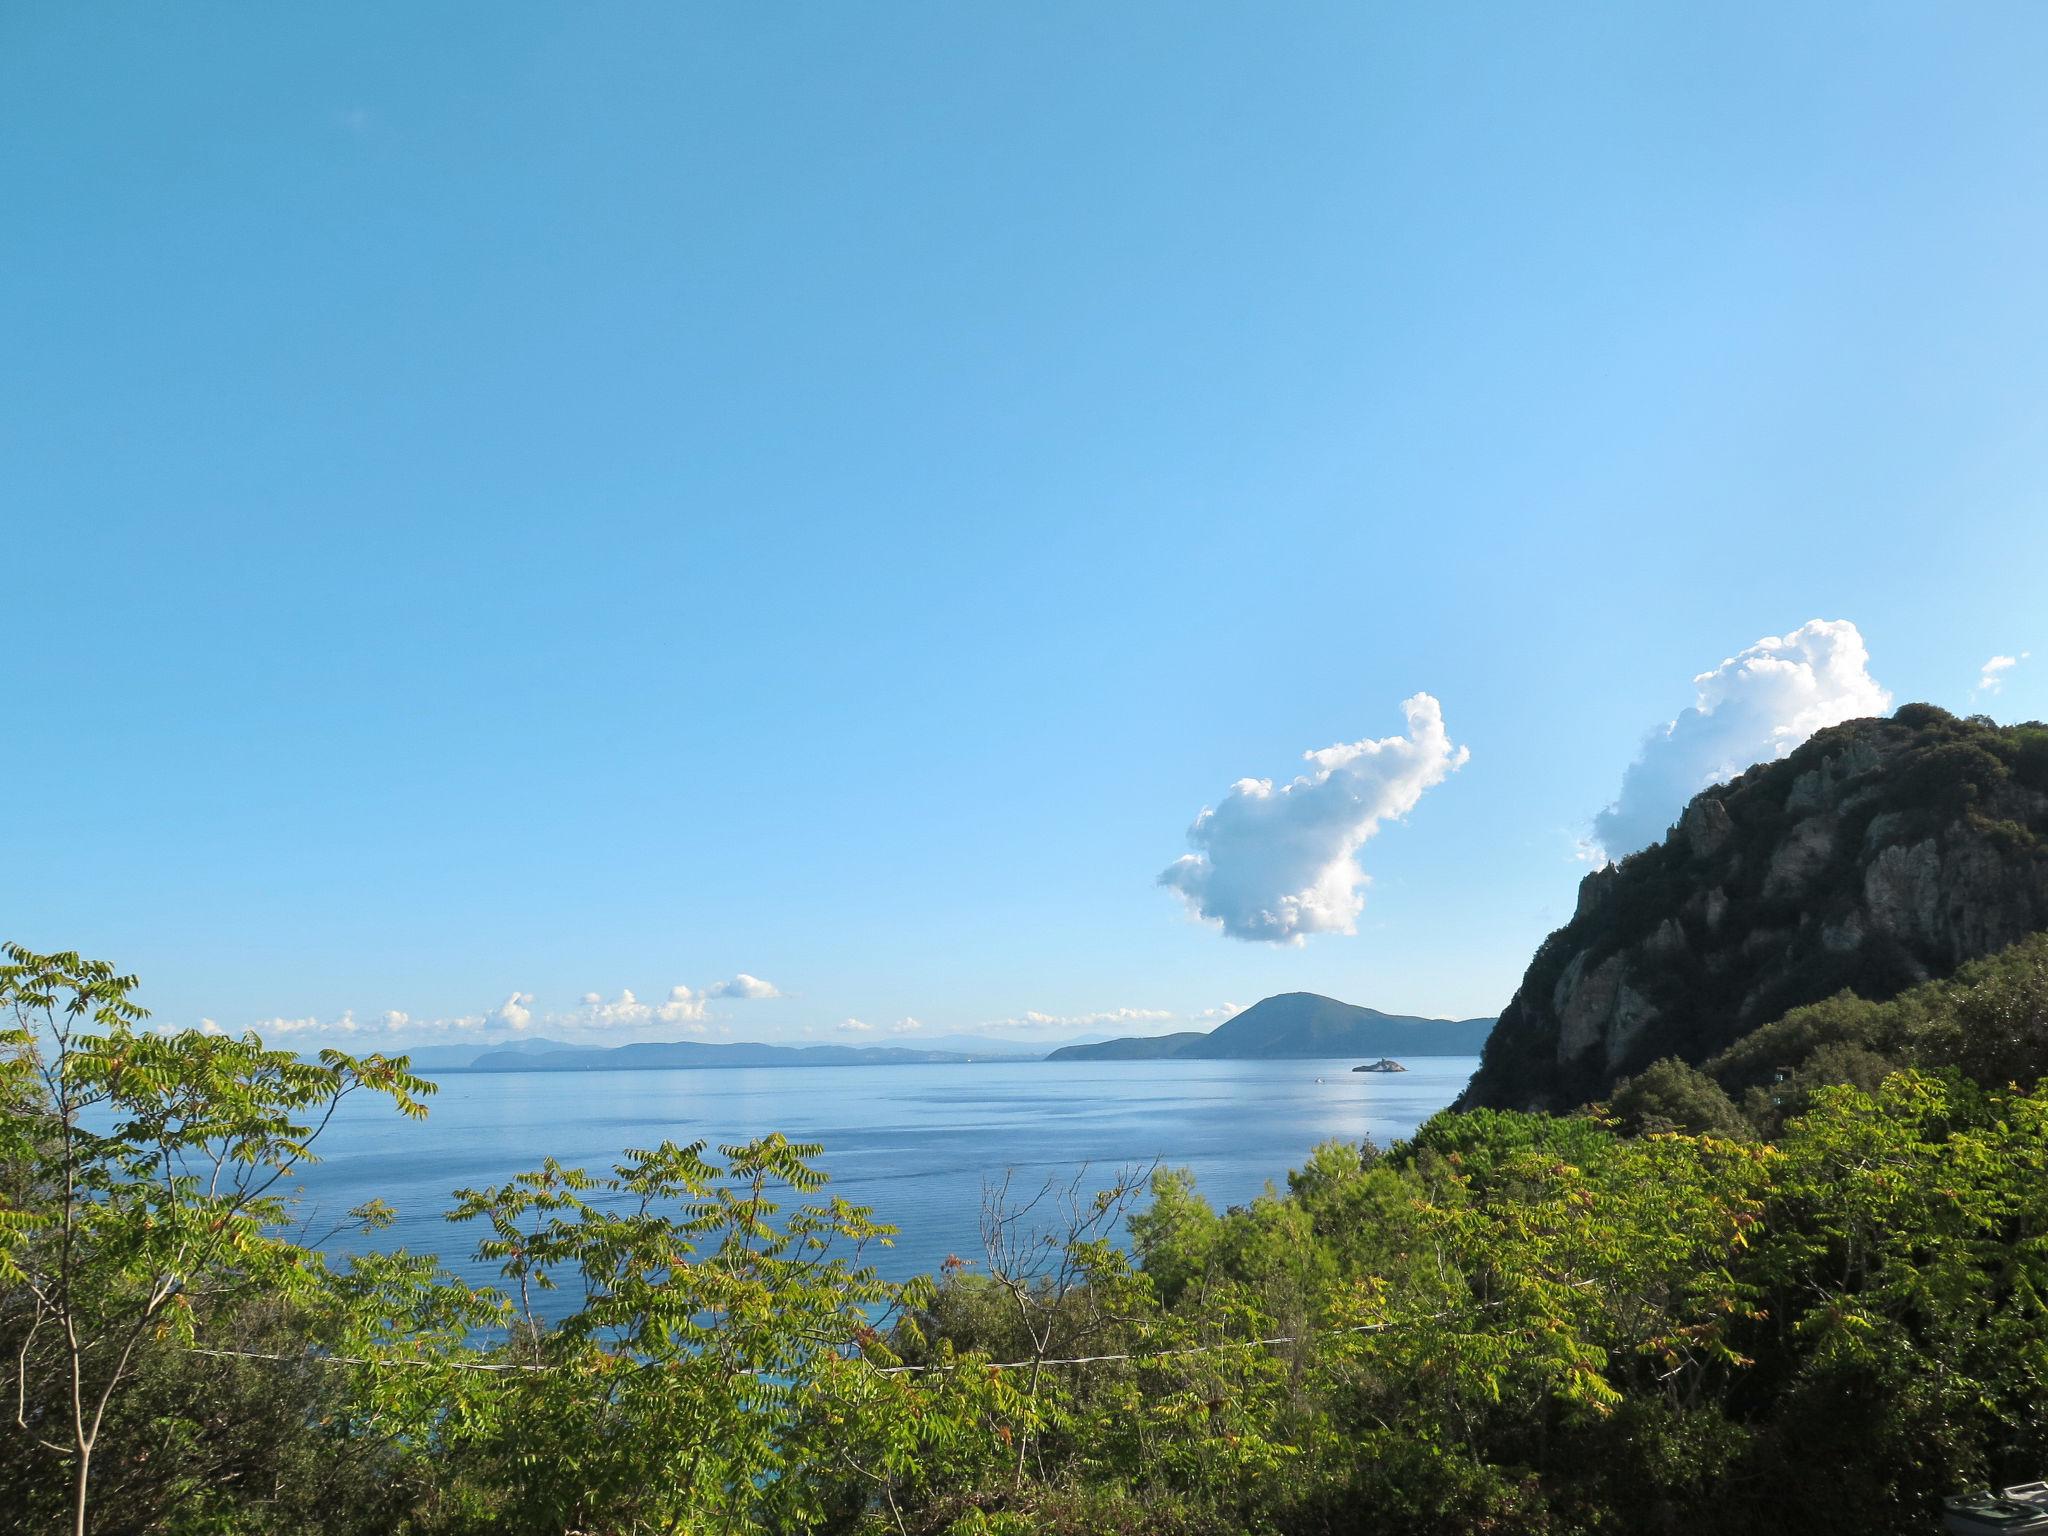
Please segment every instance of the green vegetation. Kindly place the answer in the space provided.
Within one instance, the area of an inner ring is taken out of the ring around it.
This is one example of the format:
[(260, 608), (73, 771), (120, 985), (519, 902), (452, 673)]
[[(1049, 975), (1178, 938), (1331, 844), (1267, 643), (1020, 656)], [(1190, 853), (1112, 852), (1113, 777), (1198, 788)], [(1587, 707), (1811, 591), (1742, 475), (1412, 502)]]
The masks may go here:
[(232, 1533), (1043, 1532), (1894, 1532), (1926, 1529), (1939, 1494), (2048, 1468), (2048, 1089), (2007, 1086), (2008, 1068), (2039, 1071), (2048, 938), (1883, 1005), (1840, 999), (1797, 1012), (1706, 1070), (1656, 1065), (1588, 1114), (1446, 1113), (1392, 1149), (1326, 1144), (1264, 1199), (1219, 1212), (1172, 1169), (1104, 1191), (990, 1192), (981, 1254), (907, 1286), (883, 1282), (867, 1261), (890, 1229), (826, 1193), (803, 1145), (658, 1146), (595, 1174), (554, 1165), (452, 1199), (451, 1219), (502, 1282), (479, 1291), (407, 1252), (330, 1265), (282, 1195), (338, 1098), (373, 1093), (416, 1115), (432, 1092), (397, 1060), (328, 1056), (311, 1066), (247, 1040), (143, 1034), (129, 979), (74, 957), (8, 952), (0, 994), (16, 1025), (0, 1042), (0, 1526), (25, 1531)]
[(1706, 1070), (1720, 1087), (1740, 1098), (1753, 1128), (1770, 1134), (1807, 1105), (1816, 1089), (1841, 1082), (1872, 1090), (1894, 1069), (1955, 1069), (1970, 1080), (1992, 1086), (2033, 1083), (2048, 1075), (2048, 934), (2041, 934), (1959, 969), (1951, 978), (1922, 985), (1881, 1003), (1845, 992), (1790, 1012), (1755, 1031), (1709, 1062)]

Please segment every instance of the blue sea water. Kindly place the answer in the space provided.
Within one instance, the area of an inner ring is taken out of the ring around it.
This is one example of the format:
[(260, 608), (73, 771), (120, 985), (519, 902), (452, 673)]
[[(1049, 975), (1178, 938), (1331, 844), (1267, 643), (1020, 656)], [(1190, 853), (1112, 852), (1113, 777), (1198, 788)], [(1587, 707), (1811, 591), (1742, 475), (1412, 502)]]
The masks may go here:
[(1348, 1060), (1245, 1062), (1043, 1062), (586, 1072), (444, 1073), (427, 1122), (409, 1121), (365, 1097), (347, 1102), (318, 1145), (323, 1160), (301, 1180), (309, 1226), (332, 1225), (353, 1205), (380, 1197), (400, 1213), (376, 1244), (435, 1253), (472, 1283), (495, 1281), (495, 1269), (469, 1257), (480, 1230), (443, 1221), (455, 1188), (500, 1183), (549, 1156), (600, 1172), (628, 1148), (703, 1138), (714, 1147), (780, 1131), (794, 1140), (822, 1143), (829, 1195), (841, 1195), (901, 1228), (894, 1247), (867, 1255), (893, 1280), (935, 1270), (950, 1253), (977, 1260), (983, 1186), (1011, 1174), (1013, 1190), (1030, 1193), (1082, 1171), (1093, 1188), (1129, 1165), (1187, 1166), (1218, 1209), (1255, 1198), (1325, 1140), (1393, 1142), (1449, 1103), (1477, 1065), (1473, 1058), (1411, 1058), (1403, 1075), (1354, 1073)]

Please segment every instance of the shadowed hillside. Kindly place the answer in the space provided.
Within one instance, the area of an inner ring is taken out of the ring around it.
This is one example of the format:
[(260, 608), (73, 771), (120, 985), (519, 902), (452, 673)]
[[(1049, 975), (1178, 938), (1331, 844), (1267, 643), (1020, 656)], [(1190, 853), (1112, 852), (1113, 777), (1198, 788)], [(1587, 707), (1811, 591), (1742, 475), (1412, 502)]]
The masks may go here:
[(1666, 839), (1585, 878), (1574, 919), (1543, 943), (1493, 1034), (1460, 1107), (1568, 1108), (1602, 1096), (1618, 1079), (1664, 1057), (1701, 1064), (1788, 1010), (1844, 991), (1883, 1000), (2048, 928), (2048, 726), (2002, 726), (1915, 703), (1886, 719), (1861, 719), (1822, 731), (1792, 754), (1697, 795)]

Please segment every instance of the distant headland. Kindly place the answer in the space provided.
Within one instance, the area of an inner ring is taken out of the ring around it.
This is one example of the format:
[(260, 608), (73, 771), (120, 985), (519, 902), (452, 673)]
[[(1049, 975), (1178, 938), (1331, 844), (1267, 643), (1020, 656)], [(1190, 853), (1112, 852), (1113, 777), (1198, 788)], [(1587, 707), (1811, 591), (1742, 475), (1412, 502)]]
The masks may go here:
[(1209, 1032), (1189, 1031), (1150, 1037), (1129, 1037), (1093, 1044), (1074, 1044), (1053, 1051), (1048, 1059), (1056, 1061), (1162, 1059), (1322, 1059), (1351, 1056), (1478, 1056), (1495, 1022), (1492, 1018), (1453, 1020), (1389, 1014), (1312, 993), (1294, 992), (1266, 998)]
[(947, 1064), (1011, 1061), (1216, 1060), (1322, 1059), (1364, 1056), (1478, 1056), (1494, 1021), (1489, 1018), (1457, 1021), (1388, 1014), (1311, 993), (1288, 993), (1265, 999), (1212, 1030), (1049, 1045), (971, 1036), (940, 1036), (928, 1046), (779, 1045), (753, 1042), (643, 1041), (612, 1047), (587, 1047), (536, 1037), (470, 1046), (432, 1046), (410, 1053), (414, 1068), (431, 1072), (517, 1072)]

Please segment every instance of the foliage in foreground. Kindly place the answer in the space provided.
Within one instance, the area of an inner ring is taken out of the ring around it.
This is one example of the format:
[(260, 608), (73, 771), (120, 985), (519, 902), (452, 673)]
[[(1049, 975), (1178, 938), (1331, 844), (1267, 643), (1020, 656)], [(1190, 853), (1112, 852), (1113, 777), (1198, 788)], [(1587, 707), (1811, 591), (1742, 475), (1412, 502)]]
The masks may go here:
[[(247, 1042), (142, 1035), (125, 979), (74, 957), (12, 953), (0, 983), (17, 1018), (0, 1076), (1, 1523), (110, 1532), (1065, 1532), (1898, 1531), (1924, 1529), (1938, 1494), (2048, 1468), (2048, 1096), (1921, 1070), (1810, 1090), (1767, 1142), (1700, 1096), (1700, 1083), (1668, 1073), (1617, 1116), (1443, 1115), (1391, 1150), (1326, 1144), (1278, 1192), (1227, 1213), (1210, 1208), (1184, 1173), (1160, 1171), (1133, 1215), (1133, 1186), (989, 1198), (982, 1256), (906, 1287), (881, 1280), (867, 1260), (890, 1229), (824, 1192), (812, 1149), (773, 1139), (720, 1151), (665, 1143), (598, 1175), (549, 1164), (497, 1187), (458, 1193), (450, 1215), (503, 1282), (479, 1292), (405, 1252), (332, 1265), (289, 1220), (288, 1174), (314, 1155), (321, 1117), (338, 1094), (375, 1091), (408, 1110), (425, 1099), (401, 1061), (333, 1057), (309, 1068)], [(85, 1453), (75, 1433), (85, 1399), (105, 1404)]]

